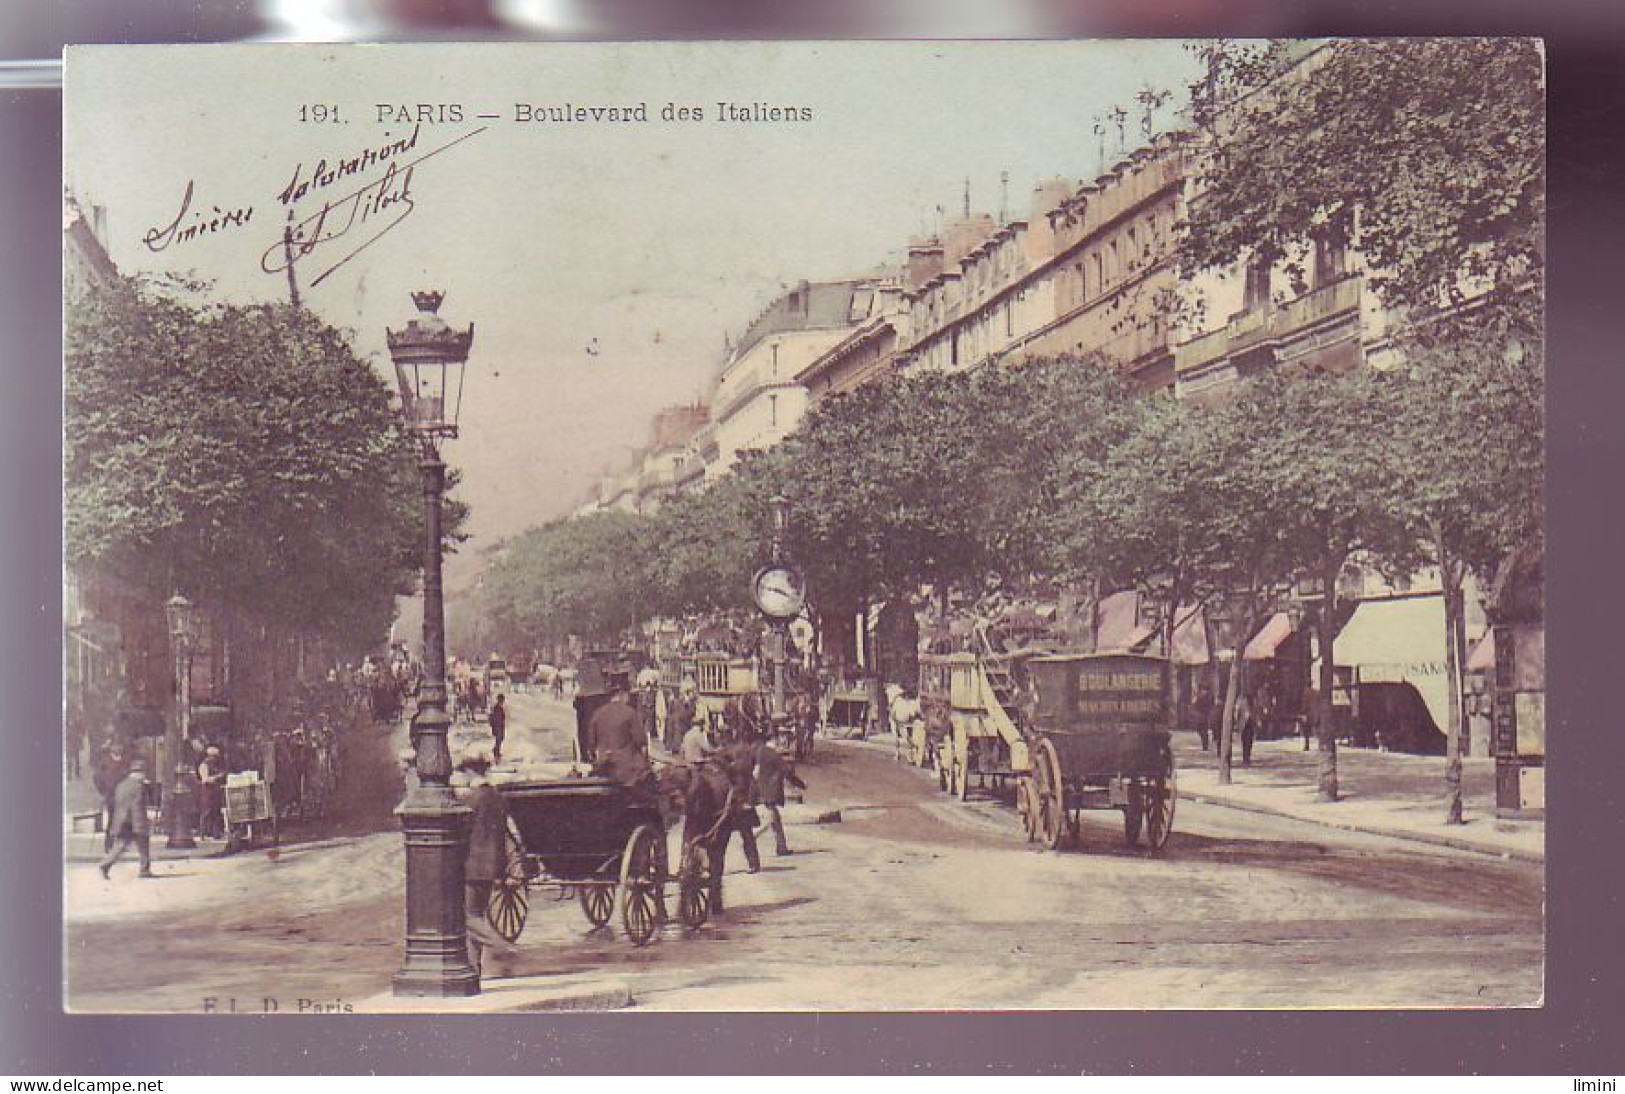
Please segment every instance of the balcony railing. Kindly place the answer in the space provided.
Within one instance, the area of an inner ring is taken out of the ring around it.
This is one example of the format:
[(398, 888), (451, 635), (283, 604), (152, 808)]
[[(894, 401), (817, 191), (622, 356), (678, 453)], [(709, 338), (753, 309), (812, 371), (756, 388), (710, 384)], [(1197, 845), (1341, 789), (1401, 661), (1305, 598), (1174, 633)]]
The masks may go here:
[(1359, 309), (1363, 280), (1357, 276), (1348, 276), (1294, 299), (1281, 307), (1268, 306), (1234, 316), (1226, 326), (1193, 339), (1176, 347), (1176, 372), (1183, 373), (1202, 368), (1212, 362), (1266, 342), (1279, 341), (1332, 318)]

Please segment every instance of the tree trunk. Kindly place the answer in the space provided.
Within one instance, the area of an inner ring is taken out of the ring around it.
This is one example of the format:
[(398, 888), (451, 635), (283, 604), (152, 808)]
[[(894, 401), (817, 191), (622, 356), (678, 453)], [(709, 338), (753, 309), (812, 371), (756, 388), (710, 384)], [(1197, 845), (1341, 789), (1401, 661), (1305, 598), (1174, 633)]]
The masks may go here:
[(1341, 565), (1329, 565), (1322, 574), (1323, 590), (1322, 605), (1317, 625), (1319, 641), (1320, 667), (1317, 738), (1319, 751), (1319, 797), (1325, 801), (1337, 801), (1339, 796), (1337, 765), (1337, 748), (1333, 716), (1335, 679), (1333, 625), (1337, 607), (1336, 580)]
[(1458, 825), (1464, 823), (1462, 794), (1462, 763), (1463, 723), (1465, 711), (1462, 695), (1462, 665), (1458, 657), (1457, 631), (1462, 615), (1462, 576), (1459, 565), (1449, 554), (1441, 534), (1435, 525), (1435, 545), (1438, 555), (1445, 614), (1446, 644), (1446, 670), (1449, 693), (1445, 775), (1448, 824)]
[(1219, 746), (1219, 769), (1218, 780), (1221, 785), (1230, 785), (1232, 781), (1232, 752), (1235, 724), (1235, 714), (1241, 689), (1243, 670), (1239, 651), (1235, 651), (1230, 662), (1222, 710)]

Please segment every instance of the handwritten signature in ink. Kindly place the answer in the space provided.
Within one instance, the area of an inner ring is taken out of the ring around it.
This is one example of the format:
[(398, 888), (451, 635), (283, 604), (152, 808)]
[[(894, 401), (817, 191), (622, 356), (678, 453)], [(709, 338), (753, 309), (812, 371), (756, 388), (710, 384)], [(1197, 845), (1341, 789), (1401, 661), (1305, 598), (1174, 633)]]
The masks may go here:
[(412, 192), (413, 173), (420, 164), (485, 131), (481, 126), (404, 164), (389, 162), (384, 173), (377, 179), (342, 196), (325, 200), (319, 210), (299, 221), (290, 220), (279, 240), (265, 249), (260, 263), (263, 271), (270, 274), (283, 272), (320, 251), (319, 265), (332, 261), (309, 282), (313, 286), (320, 283), (409, 217), (416, 207)]

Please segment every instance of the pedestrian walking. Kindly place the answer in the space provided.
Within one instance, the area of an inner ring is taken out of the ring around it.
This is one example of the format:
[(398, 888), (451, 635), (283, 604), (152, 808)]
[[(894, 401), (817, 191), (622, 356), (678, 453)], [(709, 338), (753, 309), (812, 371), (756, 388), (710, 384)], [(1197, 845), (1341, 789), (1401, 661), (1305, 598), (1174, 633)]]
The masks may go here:
[(515, 950), (489, 923), (488, 910), (493, 889), (506, 876), (508, 865), (508, 814), (504, 799), (488, 778), (489, 764), (482, 759), (465, 761), (463, 767), (470, 775), (471, 790), (467, 803), (471, 811), (469, 836), (465, 861), (466, 919), (470, 958), (477, 972), (482, 969), (485, 951), (492, 950), (505, 955)]
[(98, 751), (93, 764), (92, 778), (94, 786), (102, 800), (104, 831), (104, 853), (111, 850), (114, 839), (113, 817), (115, 791), (129, 771), (129, 764), (125, 757), (122, 746), (111, 734)]
[(764, 738), (758, 746), (754, 776), (754, 799), (766, 812), (775, 842), (775, 854), (782, 857), (793, 853), (788, 845), (780, 809), (785, 803), (785, 783), (805, 791), (806, 785), (796, 774), (792, 766), (773, 745), (770, 739)]
[(505, 737), (507, 717), (507, 710), (505, 704), (505, 693), (499, 693), (495, 698), (494, 703), (488, 715), (488, 724), (493, 740), (493, 762), (500, 762), (502, 757), (502, 749)]
[[(747, 864), (748, 873), (754, 874), (760, 872), (761, 864), (754, 830), (761, 824), (759, 813), (751, 803), (753, 792), (757, 742), (754, 738), (748, 737), (731, 743), (716, 754), (721, 760), (731, 787), (732, 799), (736, 804), (731, 820), (732, 829), (738, 833)], [(720, 855), (715, 868), (720, 872), (723, 866)]]
[(694, 726), (697, 712), (697, 687), (692, 677), (685, 677), (680, 686), (678, 695), (668, 704), (664, 728), (664, 744), (668, 754), (677, 755), (682, 751), (688, 734)]
[(1240, 735), (1242, 755), (1241, 766), (1250, 766), (1257, 725), (1256, 712), (1252, 700), (1245, 694), (1239, 697), (1235, 717), (1240, 729)]
[(1191, 713), (1199, 738), (1201, 748), (1205, 753), (1209, 747), (1211, 725), (1215, 706), (1213, 693), (1209, 685), (1204, 682), (1199, 684), (1192, 703)]
[(117, 839), (98, 866), (104, 879), (109, 879), (112, 866), (133, 846), (137, 850), (140, 868), (139, 877), (152, 878), (150, 851), (150, 829), (145, 800), (145, 762), (138, 757), (130, 762), (128, 771), (114, 789), (110, 833)]

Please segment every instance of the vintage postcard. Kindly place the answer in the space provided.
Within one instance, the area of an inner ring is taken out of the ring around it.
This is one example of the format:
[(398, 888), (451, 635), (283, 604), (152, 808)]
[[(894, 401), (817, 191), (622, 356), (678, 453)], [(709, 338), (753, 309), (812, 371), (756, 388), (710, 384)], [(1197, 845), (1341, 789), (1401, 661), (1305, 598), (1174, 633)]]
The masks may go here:
[(1532, 1007), (1544, 993), (1544, 54), (1518, 38), (1381, 40), (84, 47), (67, 52), (65, 105), (64, 1006), (74, 1012), (285, 1014), (634, 1008), (661, 1011)]

